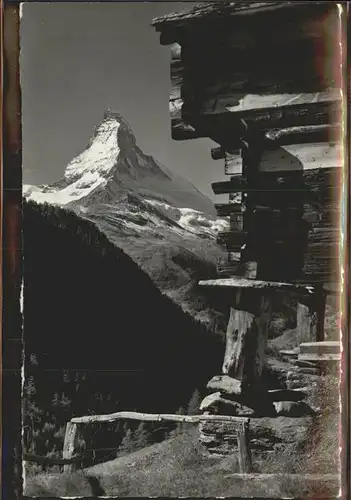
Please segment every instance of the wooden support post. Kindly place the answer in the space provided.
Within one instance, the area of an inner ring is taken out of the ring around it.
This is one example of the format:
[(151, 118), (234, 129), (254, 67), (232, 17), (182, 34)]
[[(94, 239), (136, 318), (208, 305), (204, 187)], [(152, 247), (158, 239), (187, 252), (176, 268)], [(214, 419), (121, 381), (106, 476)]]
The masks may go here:
[(299, 299), (297, 310), (297, 345), (306, 342), (324, 341), (324, 324), (325, 318), (326, 294), (324, 290), (318, 289), (312, 297), (307, 297), (305, 296)]
[(243, 421), (241, 426), (237, 428), (238, 457), (239, 469), (240, 473), (245, 473), (247, 474), (252, 472), (252, 466), (251, 453), (249, 441), (249, 425), (248, 421)]
[[(77, 454), (78, 429), (78, 425), (76, 423), (68, 422), (66, 426), (66, 430), (65, 434), (63, 450), (63, 458), (69, 460), (73, 459)], [(74, 462), (64, 466), (64, 473), (70, 473), (76, 470), (77, 464)]]
[[(247, 186), (251, 188), (255, 187), (255, 179), (258, 172), (262, 154), (263, 152), (263, 144), (264, 138), (262, 134), (258, 135), (252, 132), (247, 124), (242, 119), (243, 133), (241, 153), (242, 157), (242, 172), (243, 176), (246, 180)], [(242, 192), (243, 224), (243, 230), (251, 234), (254, 212), (254, 203), (252, 197), (249, 196), (247, 192)], [(250, 262), (250, 267), (251, 271), (249, 275), (253, 279), (258, 277), (257, 272), (257, 259), (252, 260), (250, 254), (252, 243), (249, 236), (246, 240), (246, 243), (242, 253), (242, 262)]]
[(319, 299), (317, 305), (317, 322), (316, 341), (324, 341), (325, 339), (324, 335), (325, 331), (324, 332), (325, 324), (325, 320), (326, 302), (327, 294), (325, 290), (321, 289), (319, 292)]
[(222, 373), (242, 381), (242, 391), (255, 392), (260, 390), (261, 386), (261, 377), (264, 361), (265, 348), (268, 332), (268, 327), (271, 315), (271, 302), (270, 295), (259, 290), (242, 289), (237, 291), (234, 303), (230, 311), (230, 316), (227, 328), (226, 337), (226, 347), (224, 361), (222, 368)]

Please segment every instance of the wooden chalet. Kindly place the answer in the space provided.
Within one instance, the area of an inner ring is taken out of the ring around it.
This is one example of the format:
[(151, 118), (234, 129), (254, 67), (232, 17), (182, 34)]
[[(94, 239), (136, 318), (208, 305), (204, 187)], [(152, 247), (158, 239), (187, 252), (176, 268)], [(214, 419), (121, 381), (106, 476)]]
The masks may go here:
[(153, 24), (160, 35), (160, 43), (171, 47), (171, 89), (169, 101), (173, 139), (180, 140), (208, 137), (219, 144), (210, 152), (214, 160), (224, 160), (224, 173), (227, 178), (211, 185), (215, 194), (229, 194), (229, 203), (216, 205), (218, 214), (231, 217), (230, 232), (219, 234), (219, 240), (229, 251), (229, 265), (218, 270), (223, 277), (238, 273), (237, 262), (257, 262), (257, 277), (313, 283), (338, 282), (338, 249), (339, 187), (343, 157), (340, 141), (341, 101), (341, 81), (339, 45), (341, 37), (341, 25), (337, 3), (318, 2), (242, 2), (206, 4), (185, 13), (171, 15), (155, 20)]
[(222, 179), (212, 184), (214, 194), (228, 194), (228, 203), (217, 203), (216, 208), (219, 216), (229, 216), (230, 231), (218, 234), (218, 242), (228, 250), (228, 261), (218, 266), (218, 279), (199, 283), (203, 286), (228, 294), (231, 310), (227, 332), (227, 343), (222, 375), (241, 381), (241, 394), (260, 394), (261, 400), (265, 390), (260, 386), (265, 342), (271, 311), (271, 294), (279, 292), (295, 294), (299, 300), (298, 323), (299, 342), (322, 340), (326, 293), (339, 288), (340, 192), (343, 164), (341, 133), (342, 107), (340, 46), (342, 33), (340, 7), (334, 2), (253, 2), (207, 2), (188, 11), (154, 19), (153, 26), (160, 35), (160, 43), (171, 48), (171, 88), (169, 102), (173, 140), (186, 140), (208, 137), (219, 145), (211, 150), (212, 159), (223, 161)]

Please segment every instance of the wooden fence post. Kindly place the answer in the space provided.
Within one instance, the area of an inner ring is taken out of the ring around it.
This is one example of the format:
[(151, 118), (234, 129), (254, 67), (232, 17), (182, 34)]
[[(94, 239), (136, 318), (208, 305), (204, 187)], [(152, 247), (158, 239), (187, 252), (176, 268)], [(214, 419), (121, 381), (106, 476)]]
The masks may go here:
[(252, 473), (252, 466), (251, 453), (249, 441), (249, 421), (243, 421), (241, 426), (238, 426), (237, 431), (238, 452), (238, 456), (239, 468), (240, 473)]
[[(73, 458), (77, 454), (77, 450), (78, 426), (76, 423), (68, 422), (66, 425), (66, 429), (64, 441), (63, 452), (63, 458), (68, 460)], [(77, 465), (75, 462), (70, 464), (64, 465), (64, 473), (70, 473), (76, 470)]]

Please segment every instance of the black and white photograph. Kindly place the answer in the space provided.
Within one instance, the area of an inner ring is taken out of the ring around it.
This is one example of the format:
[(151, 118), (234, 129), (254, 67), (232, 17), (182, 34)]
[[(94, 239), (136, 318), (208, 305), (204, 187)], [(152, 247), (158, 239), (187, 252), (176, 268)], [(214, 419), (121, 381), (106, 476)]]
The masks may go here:
[(22, 378), (22, 445), (23, 493), (27, 497), (126, 497), (337, 498), (342, 486), (343, 402), (341, 383), (343, 356), (342, 314), (344, 273), (346, 176), (344, 66), (345, 3), (316, 1), (236, 2), (27, 2), (18, 9), (19, 22), (22, 149), (22, 224), (23, 270), (21, 291), (23, 343)]

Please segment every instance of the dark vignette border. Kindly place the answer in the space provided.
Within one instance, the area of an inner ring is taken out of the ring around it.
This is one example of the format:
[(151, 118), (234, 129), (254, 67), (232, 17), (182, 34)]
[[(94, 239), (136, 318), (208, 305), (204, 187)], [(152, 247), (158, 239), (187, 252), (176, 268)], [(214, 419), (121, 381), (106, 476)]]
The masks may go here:
[[(2, 135), (0, 142), (2, 148), (0, 190), (1, 194), (1, 232), (2, 262), (0, 290), (2, 323), (1, 328), (2, 343), (1, 356), (2, 365), (1, 380), (2, 384), (1, 407), (1, 459), (2, 463), (1, 478), (2, 499), (7, 500), (19, 500), (23, 498), (22, 479), (21, 416), (21, 398), (22, 392), (21, 375), (22, 353), (22, 320), (20, 302), (21, 284), (23, 268), (22, 259), (22, 175), (21, 96), (19, 66), (19, 0), (1, 0), (1, 87)], [(350, 425), (350, 308), (350, 251), (349, 246), (350, 236), (350, 136), (351, 84), (348, 67), (351, 50), (351, 2), (341, 2), (347, 10), (344, 47), (345, 81), (344, 91), (347, 96), (345, 128), (346, 189), (345, 238), (346, 245), (344, 267), (344, 292), (342, 329), (344, 344), (342, 391), (343, 412), (342, 419), (343, 440), (345, 444), (342, 450), (343, 498), (350, 498), (351, 486), (350, 476), (351, 472), (350, 449), (351, 440)], [(124, 1), (122, 0), (103, 0), (107, 1)]]
[(345, 131), (344, 135), (345, 147), (345, 194), (346, 198), (345, 202), (344, 227), (345, 232), (344, 279), (344, 299), (342, 304), (343, 312), (343, 317), (341, 326), (342, 330), (344, 355), (343, 364), (343, 376), (341, 382), (343, 411), (342, 416), (342, 434), (345, 445), (341, 451), (342, 469), (342, 485), (344, 498), (351, 498), (351, 462), (350, 458), (351, 444), (351, 430), (350, 385), (351, 367), (350, 348), (351, 341), (350, 337), (351, 327), (351, 294), (350, 271), (351, 263), (350, 261), (351, 217), (351, 147), (350, 143), (351, 137), (351, 82), (350, 78), (351, 36), (351, 2), (349, 1), (345, 4), (346, 18), (344, 33), (345, 42), (343, 48), (344, 81), (345, 107)]
[(3, 73), (2, 88), (3, 103), (2, 108), (3, 137), (2, 172), (2, 333), (2, 480), (2, 498), (8, 500), (22, 498), (21, 424), (21, 368), (22, 346), (22, 322), (20, 304), (20, 294), (22, 271), (21, 232), (21, 183), (22, 179), (21, 172), (22, 155), (21, 148), (21, 101), (19, 71), (19, 4), (2, 2), (2, 69)]

